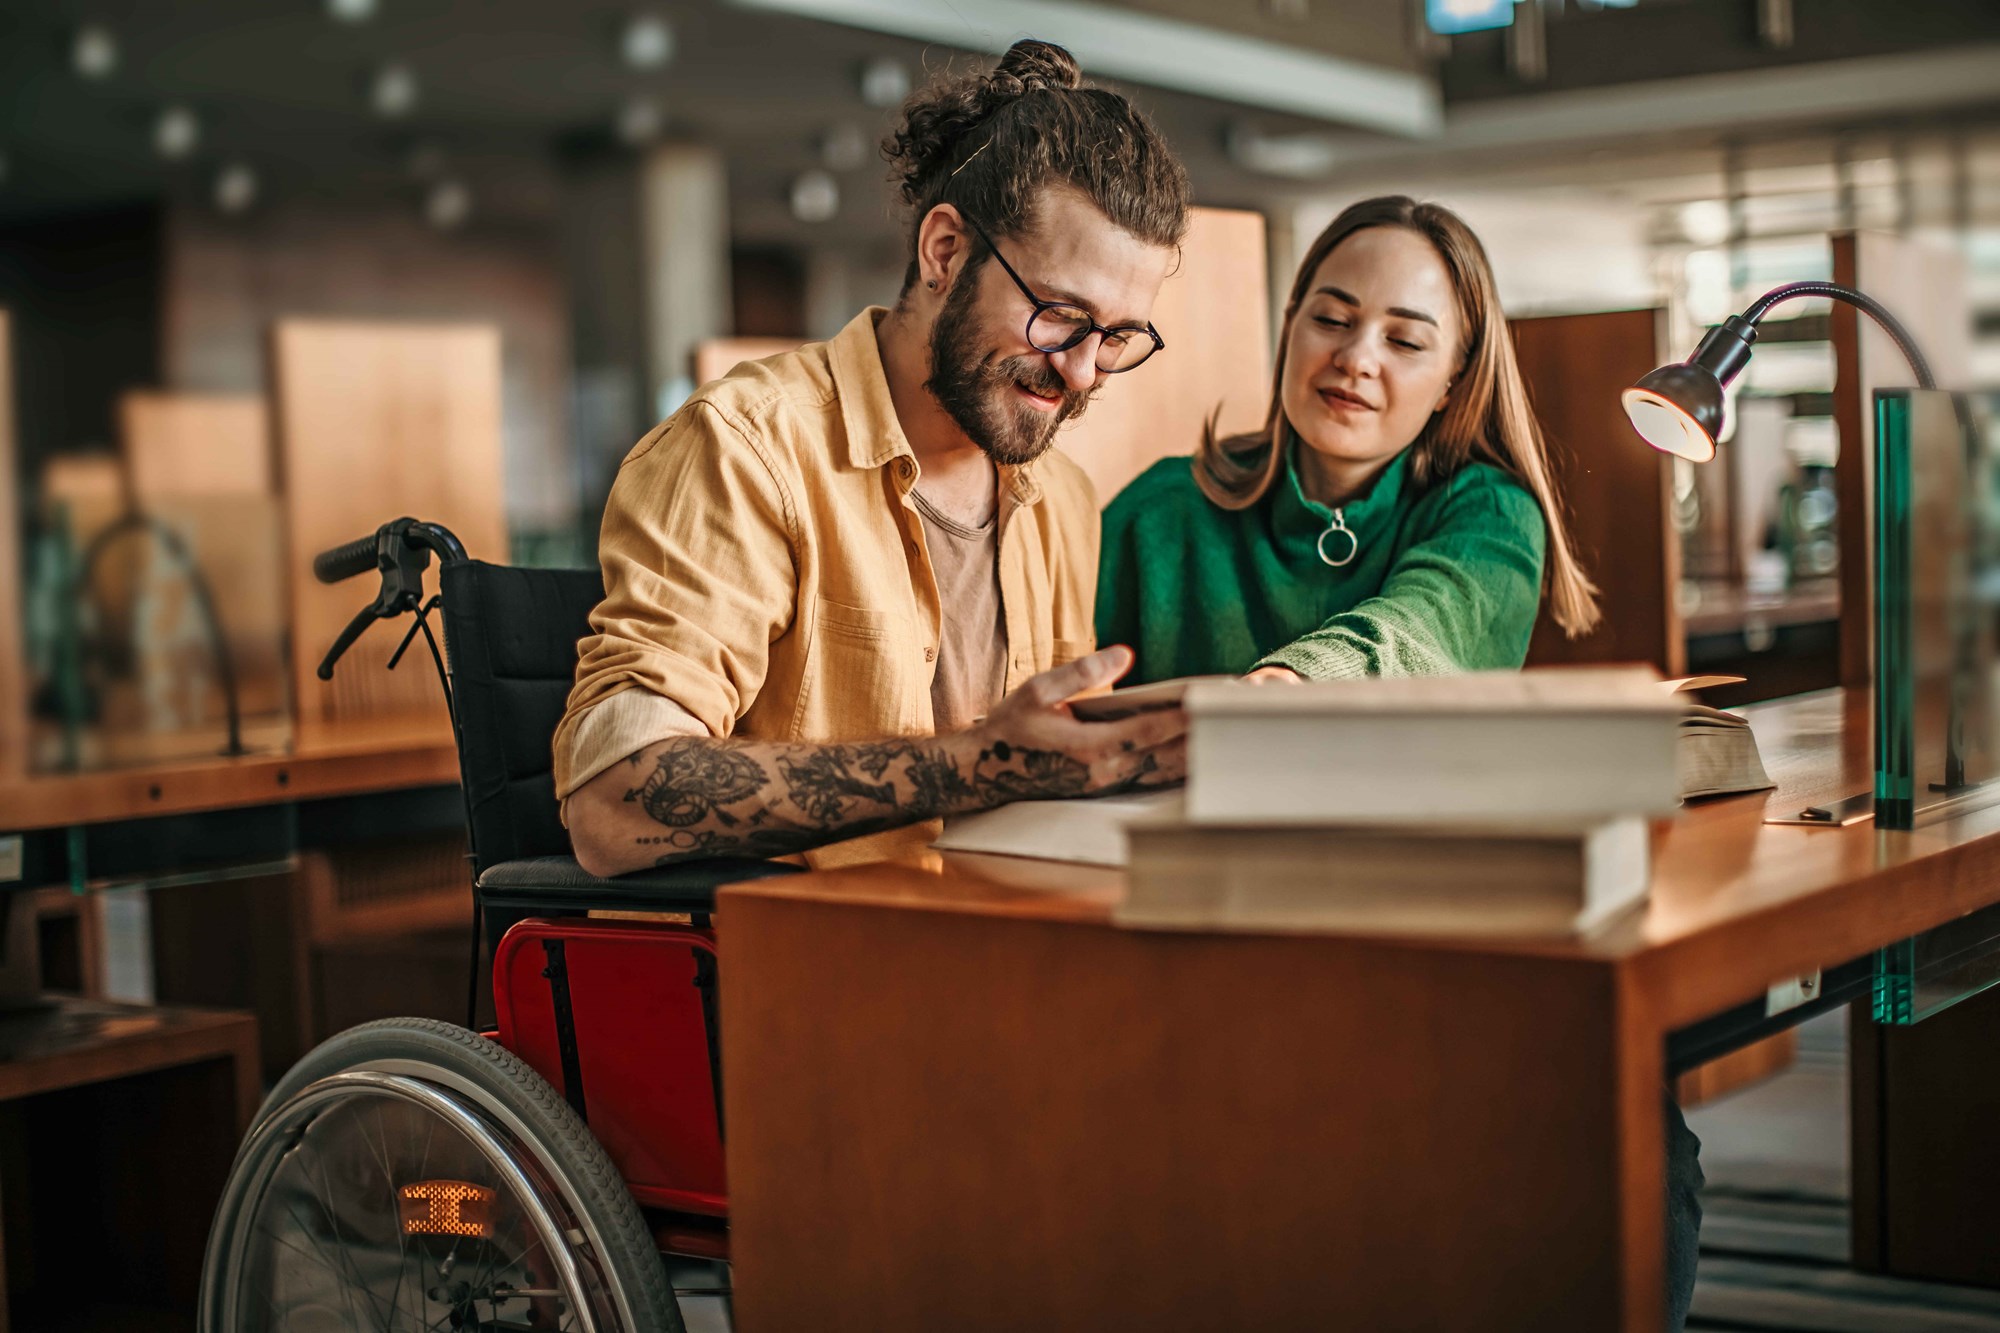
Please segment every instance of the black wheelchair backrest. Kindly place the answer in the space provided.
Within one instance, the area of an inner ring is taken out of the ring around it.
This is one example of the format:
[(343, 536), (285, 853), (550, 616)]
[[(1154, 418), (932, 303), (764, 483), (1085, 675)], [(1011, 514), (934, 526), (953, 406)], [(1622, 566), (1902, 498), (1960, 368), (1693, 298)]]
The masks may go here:
[(442, 608), (447, 652), (451, 666), (458, 747), (476, 875), (501, 862), (571, 853), (554, 794), (551, 742), (574, 678), (578, 641), (590, 632), (589, 615), (604, 595), (600, 571), (521, 568), (468, 560), (446, 564), (441, 570)]

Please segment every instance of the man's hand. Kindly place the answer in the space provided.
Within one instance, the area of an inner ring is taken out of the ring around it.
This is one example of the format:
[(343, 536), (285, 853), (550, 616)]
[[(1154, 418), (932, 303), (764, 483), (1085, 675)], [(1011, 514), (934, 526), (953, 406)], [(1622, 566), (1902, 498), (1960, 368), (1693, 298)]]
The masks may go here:
[(1035, 676), (1004, 698), (970, 735), (979, 746), (971, 780), (987, 804), (998, 805), (1017, 800), (1090, 795), (1132, 789), (1169, 786), (1184, 780), (1186, 716), (1179, 707), (1149, 711), (1113, 721), (1088, 722), (1075, 719), (1066, 704), (1072, 697), (1110, 685), (1132, 667), (1131, 649), (1114, 645)]
[(1303, 683), (1304, 678), (1290, 668), (1279, 666), (1267, 666), (1255, 670), (1242, 677), (1246, 682), (1259, 685), (1272, 683), (1291, 684)]

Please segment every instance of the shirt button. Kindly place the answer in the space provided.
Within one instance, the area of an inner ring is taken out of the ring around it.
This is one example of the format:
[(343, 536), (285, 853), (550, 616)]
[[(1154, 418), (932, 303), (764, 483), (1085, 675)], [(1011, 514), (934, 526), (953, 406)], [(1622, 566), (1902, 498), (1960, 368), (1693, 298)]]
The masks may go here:
[(924, 652), (924, 658), (927, 663), (934, 662), (936, 657), (936, 649), (932, 646), (926, 646)]

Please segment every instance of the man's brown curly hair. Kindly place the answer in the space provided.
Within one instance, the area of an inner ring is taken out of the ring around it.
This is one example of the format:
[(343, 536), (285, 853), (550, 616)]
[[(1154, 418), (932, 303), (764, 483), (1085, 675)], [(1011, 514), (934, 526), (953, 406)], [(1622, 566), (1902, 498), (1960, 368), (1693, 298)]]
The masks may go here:
[(1041, 40), (1016, 42), (992, 71), (942, 78), (911, 96), (902, 107), (900, 123), (881, 145), (904, 202), (913, 209), (905, 290), (917, 280), (916, 239), (924, 218), (941, 202), (956, 205), (994, 237), (1016, 236), (1034, 224), (1036, 202), (1049, 186), (1066, 186), (1080, 191), (1111, 221), (1144, 241), (1163, 246), (1178, 246), (1188, 227), (1190, 192), (1185, 169), (1150, 121), (1121, 94), (1082, 86), (1078, 64), (1064, 48)]

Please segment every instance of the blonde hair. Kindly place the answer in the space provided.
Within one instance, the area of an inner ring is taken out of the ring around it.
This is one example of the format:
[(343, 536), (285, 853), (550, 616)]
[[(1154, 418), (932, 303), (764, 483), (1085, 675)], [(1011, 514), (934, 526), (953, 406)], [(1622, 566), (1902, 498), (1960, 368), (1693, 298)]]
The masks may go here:
[(1530, 405), (1489, 262), (1480, 242), (1463, 220), (1446, 208), (1397, 195), (1362, 201), (1344, 210), (1313, 242), (1297, 271), (1281, 323), (1266, 424), (1258, 433), (1218, 439), (1211, 422), (1194, 460), (1193, 475), (1204, 496), (1226, 510), (1252, 507), (1268, 493), (1283, 466), (1284, 447), (1291, 430), (1281, 401), (1289, 339), (1300, 307), (1322, 262), (1350, 234), (1372, 227), (1400, 227), (1426, 238), (1438, 253), (1453, 283), (1464, 345), (1462, 367), (1445, 408), (1432, 416), (1410, 448), (1410, 480), (1421, 489), (1444, 481), (1472, 460), (1499, 467), (1529, 491), (1541, 508), (1548, 533), (1544, 583), (1554, 619), (1571, 638), (1590, 631), (1600, 620), (1596, 589), (1576, 557), (1549, 471), (1545, 440)]

